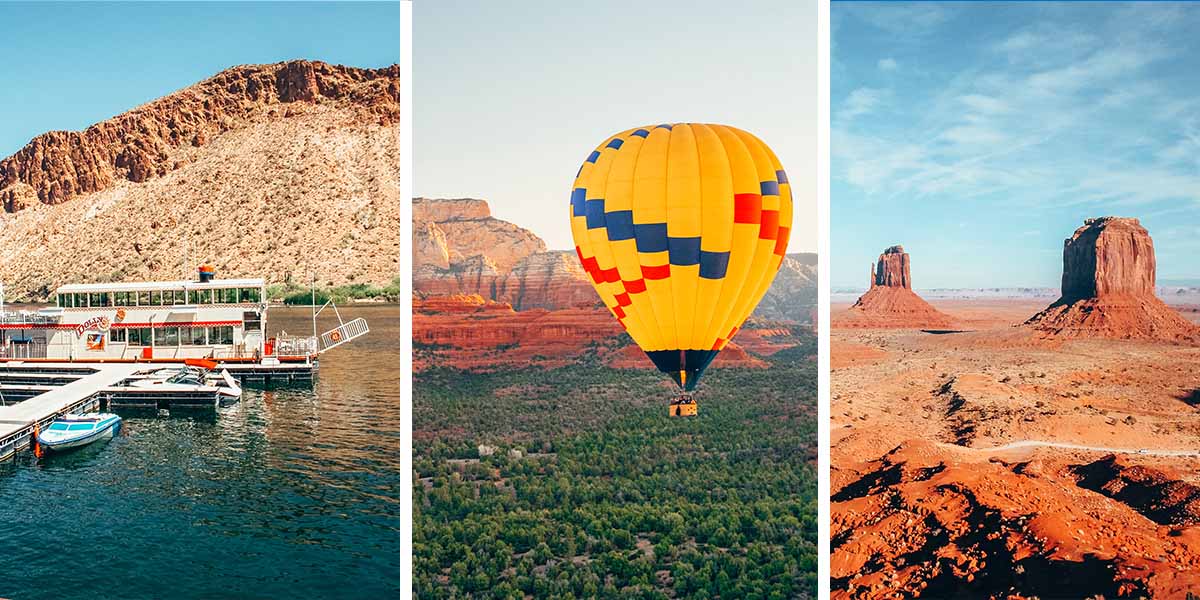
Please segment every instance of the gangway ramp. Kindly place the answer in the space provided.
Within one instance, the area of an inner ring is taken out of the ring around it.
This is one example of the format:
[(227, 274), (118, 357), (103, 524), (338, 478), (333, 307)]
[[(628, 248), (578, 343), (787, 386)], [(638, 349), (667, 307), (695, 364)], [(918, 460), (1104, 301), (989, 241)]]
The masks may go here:
[[(4, 459), (16, 451), (29, 445), (35, 424), (39, 427), (45, 427), (58, 416), (86, 408), (97, 402), (96, 397), (101, 390), (121, 382), (146, 369), (146, 365), (131, 363), (99, 364), (89, 365), (90, 374), (81, 374), (78, 364), (64, 363), (38, 363), (38, 369), (44, 372), (53, 372), (57, 366), (65, 371), (80, 375), (75, 381), (54, 388), (11, 406), (0, 406), (0, 459)], [(21, 369), (19, 364), (12, 364), (15, 371)], [(0, 374), (6, 371), (5, 366), (0, 366)]]

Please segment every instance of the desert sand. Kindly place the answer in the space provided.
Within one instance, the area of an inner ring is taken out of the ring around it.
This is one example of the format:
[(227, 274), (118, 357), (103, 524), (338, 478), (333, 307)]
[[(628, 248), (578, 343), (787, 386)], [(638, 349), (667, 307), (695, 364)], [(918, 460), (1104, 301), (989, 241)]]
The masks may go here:
[[(837, 328), (838, 317), (852, 310), (842, 302), (832, 310), (831, 573), (834, 598), (952, 597), (1055, 598), (1181, 597), (1200, 586), (1200, 347), (1194, 340), (1194, 309), (1169, 307), (1154, 296), (1153, 250), (1146, 235), (1137, 266), (1115, 255), (1129, 250), (1140, 235), (1127, 223), (1113, 223), (1113, 243), (1086, 239), (1088, 223), (1070, 239), (1092, 248), (1092, 258), (1078, 261), (1066, 244), (1064, 283), (1052, 326), (1045, 326), (1046, 297), (931, 300), (934, 307), (958, 324), (953, 332), (904, 328)], [(1072, 285), (1081, 277), (1093, 281), (1082, 293)], [(1060, 314), (1074, 310), (1084, 314), (1066, 322)]]

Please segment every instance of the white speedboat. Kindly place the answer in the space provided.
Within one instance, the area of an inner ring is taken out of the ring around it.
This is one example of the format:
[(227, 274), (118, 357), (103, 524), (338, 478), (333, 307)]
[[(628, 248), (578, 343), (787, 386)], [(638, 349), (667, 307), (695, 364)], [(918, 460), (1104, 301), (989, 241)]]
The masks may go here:
[(89, 444), (96, 441), (113, 437), (119, 430), (122, 417), (111, 413), (96, 413), (84, 415), (66, 415), (55, 420), (46, 429), (39, 431), (37, 438), (38, 443), (43, 450), (64, 450)]
[(222, 370), (217, 377), (204, 369), (189, 365), (179, 367), (158, 369), (128, 383), (128, 387), (149, 392), (160, 392), (165, 396), (188, 393), (215, 394), (222, 403), (235, 401), (241, 398), (242, 389), (227, 370)]

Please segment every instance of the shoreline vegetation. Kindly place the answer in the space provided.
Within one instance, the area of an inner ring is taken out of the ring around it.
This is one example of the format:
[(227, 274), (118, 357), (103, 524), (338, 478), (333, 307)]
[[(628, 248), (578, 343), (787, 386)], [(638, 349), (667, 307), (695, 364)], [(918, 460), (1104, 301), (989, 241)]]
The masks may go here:
[[(322, 305), (331, 298), (336, 304), (357, 304), (370, 303), (391, 304), (398, 303), (400, 299), (400, 278), (396, 277), (389, 283), (385, 285), (366, 283), (358, 283), (327, 287), (317, 286), (315, 290), (316, 305)], [(276, 284), (266, 286), (266, 295), (270, 305), (311, 306), (313, 298), (313, 288), (290, 282)], [(18, 298), (6, 299), (5, 306), (39, 307), (56, 304), (52, 297), (38, 299)]]
[[(367, 303), (373, 302), (382, 303), (398, 303), (400, 298), (400, 277), (395, 277), (389, 284), (382, 286), (366, 283), (357, 283), (331, 287), (316, 287), (315, 292), (316, 305), (321, 305), (331, 299), (338, 304)], [(274, 304), (310, 306), (313, 302), (314, 290), (309, 287), (289, 282), (267, 286), (266, 292), (269, 302)]]

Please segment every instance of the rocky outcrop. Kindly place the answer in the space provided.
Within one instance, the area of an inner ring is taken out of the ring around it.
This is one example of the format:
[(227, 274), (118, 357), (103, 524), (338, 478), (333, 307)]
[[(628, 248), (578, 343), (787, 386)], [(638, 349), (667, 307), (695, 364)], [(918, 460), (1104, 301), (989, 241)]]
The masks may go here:
[(399, 122), (399, 65), (381, 69), (363, 69), (306, 61), (293, 61), (268, 65), (249, 65), (230, 68), (207, 80), (90, 127), (81, 132), (53, 131), (34, 138), (25, 147), (0, 163), (0, 202), (9, 213), (29, 208), (35, 198), (43, 204), (57, 204), (79, 196), (108, 189), (121, 180), (140, 183), (176, 170), (187, 157), (180, 149), (205, 146), (222, 133), (255, 123), (294, 116), (306, 110), (300, 106), (333, 102), (358, 112), (363, 121), (388, 126)]
[(1136, 218), (1103, 217), (1089, 219), (1064, 242), (1062, 285), (1062, 299), (1068, 302), (1090, 298), (1102, 298), (1112, 296), (1153, 296), (1155, 292), (1156, 265), (1153, 242), (1147, 231)]
[(913, 291), (909, 256), (899, 244), (886, 249), (871, 267), (870, 288), (853, 306), (837, 319), (832, 322), (832, 326), (838, 328), (932, 328), (941, 329), (953, 327), (955, 323), (951, 317), (937, 310)]
[(1200, 340), (1200, 331), (1155, 295), (1156, 268), (1153, 243), (1147, 231), (1134, 218), (1102, 217), (1089, 219), (1064, 242), (1062, 288), (1062, 296), (1046, 309), (1026, 321), (1025, 325), (1044, 335), (1052, 337), (1094, 337), (1128, 339), (1151, 339), (1194, 342)]
[(299, 61), (274, 65), (234, 67), (200, 83), (79, 132), (51, 132), (0, 163), (0, 183), (6, 210), (0, 212), (0, 276), (10, 300), (41, 301), (57, 286), (66, 283), (175, 279), (190, 274), (202, 261), (215, 265), (221, 277), (264, 277), (271, 283), (307, 283), (313, 275), (320, 286), (356, 283), (387, 285), (398, 278), (400, 245), (399, 190), (398, 68), (368, 70)]
[[(418, 297), (425, 298), (439, 295), (476, 294), (488, 299), (511, 304), (516, 310), (600, 307), (600, 301), (576, 255), (570, 251), (548, 251), (543, 241), (533, 233), (516, 225), (493, 217), (486, 201), (477, 199), (439, 199), (415, 198), (413, 202), (413, 287)], [(772, 286), (754, 313), (756, 317), (814, 324), (817, 299), (817, 256), (809, 252), (786, 255)]]
[(447, 268), (482, 256), (504, 274), (528, 256), (546, 250), (545, 242), (531, 232), (514, 224), (492, 217), (486, 201), (474, 199), (437, 199), (413, 198), (414, 250), (413, 267), (432, 266)]
[(872, 266), (872, 287), (880, 286), (885, 287), (894, 287), (912, 290), (909, 254), (905, 253), (902, 245), (896, 245), (885, 249), (878, 259), (877, 264)]
[(475, 199), (437, 199), (415, 198), (413, 202), (413, 228), (414, 292), (421, 297), (457, 294), (478, 294), (487, 299), (508, 303), (518, 310), (537, 308), (554, 309), (585, 306), (600, 307), (600, 301), (573, 253), (547, 250), (544, 241), (530, 231), (509, 222), (494, 218), (486, 201)]
[(509, 303), (519, 310), (538, 308), (552, 309), (599, 306), (600, 302), (594, 289), (589, 283), (575, 253), (568, 251), (549, 251), (532, 254), (521, 261), (504, 277), (497, 290), (497, 300)]
[(791, 321), (808, 325), (815, 325), (818, 299), (817, 259), (816, 253), (794, 253), (786, 255), (772, 284), (754, 312), (752, 316), (764, 319)]

